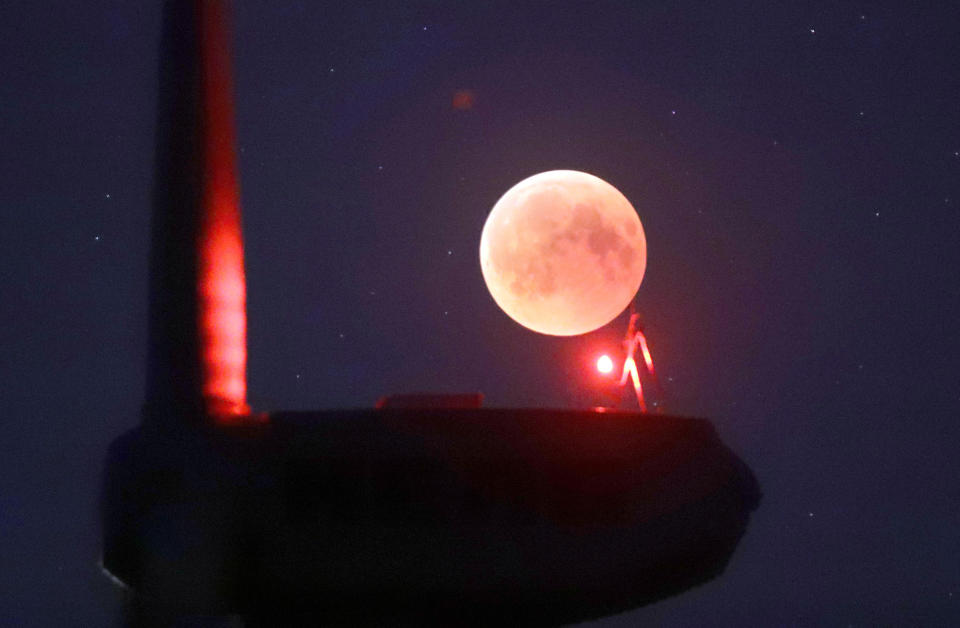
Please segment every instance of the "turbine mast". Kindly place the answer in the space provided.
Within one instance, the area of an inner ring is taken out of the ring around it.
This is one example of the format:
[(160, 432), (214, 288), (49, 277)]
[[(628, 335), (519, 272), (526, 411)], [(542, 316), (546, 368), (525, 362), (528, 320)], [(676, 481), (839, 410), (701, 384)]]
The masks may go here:
[(167, 0), (164, 5), (164, 29), (161, 45), (160, 90), (156, 145), (156, 169), (153, 204), (149, 348), (145, 419), (193, 423), (207, 419), (230, 424), (250, 414), (246, 399), (246, 294), (238, 178), (235, 154), (235, 138), (226, 0)]

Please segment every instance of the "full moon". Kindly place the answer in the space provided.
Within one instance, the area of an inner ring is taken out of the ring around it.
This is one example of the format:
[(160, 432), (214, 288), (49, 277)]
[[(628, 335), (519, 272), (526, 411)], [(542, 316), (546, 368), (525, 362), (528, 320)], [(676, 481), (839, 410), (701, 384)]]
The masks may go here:
[(495, 302), (512, 319), (531, 330), (548, 335), (569, 336), (587, 333), (607, 324), (622, 312), (633, 298), (643, 278), (646, 265), (646, 240), (639, 217), (628, 199), (609, 183), (593, 175), (573, 170), (554, 170), (535, 175), (521, 181), (508, 190), (493, 207), (483, 228), (480, 244), (480, 263), (485, 282)]

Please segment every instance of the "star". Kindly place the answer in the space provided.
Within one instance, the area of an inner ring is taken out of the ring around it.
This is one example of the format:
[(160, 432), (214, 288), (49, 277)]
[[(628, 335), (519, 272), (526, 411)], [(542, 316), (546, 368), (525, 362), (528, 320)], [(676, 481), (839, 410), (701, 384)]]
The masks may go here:
[(814, 28), (809, 28), (809, 32), (812, 34), (816, 34), (814, 33), (816, 32)]
[(110, 193), (106, 193), (105, 196), (106, 199), (111, 199), (111, 195)]
[(95, 235), (94, 238), (95, 241), (98, 242), (101, 240), (101, 236), (98, 234), (99, 235)]

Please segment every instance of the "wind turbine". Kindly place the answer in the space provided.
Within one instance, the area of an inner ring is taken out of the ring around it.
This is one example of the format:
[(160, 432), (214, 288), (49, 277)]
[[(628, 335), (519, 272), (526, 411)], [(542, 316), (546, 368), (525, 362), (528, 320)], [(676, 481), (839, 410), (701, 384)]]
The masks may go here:
[(209, 621), (211, 625), (314, 625), (322, 623), (436, 624), (561, 624), (620, 612), (672, 596), (713, 578), (724, 570), (761, 496), (751, 470), (722, 443), (711, 423), (702, 419), (608, 411), (480, 408), (479, 396), (386, 398), (377, 408), (309, 412), (253, 411), (247, 406), (245, 282), (234, 138), (226, 0), (167, 0), (164, 4), (152, 235), (148, 380), (141, 424), (113, 441), (107, 454), (102, 500), (104, 569), (130, 589), (130, 622), (143, 626)]

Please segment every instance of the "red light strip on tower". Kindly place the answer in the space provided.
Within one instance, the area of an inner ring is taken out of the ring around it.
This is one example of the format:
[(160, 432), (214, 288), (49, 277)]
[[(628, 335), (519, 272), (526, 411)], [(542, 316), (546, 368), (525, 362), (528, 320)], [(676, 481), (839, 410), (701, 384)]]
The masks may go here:
[(220, 423), (232, 423), (251, 412), (246, 400), (246, 309), (244, 262), (238, 179), (234, 151), (235, 139), (228, 35), (224, 3), (220, 0), (197, 0), (198, 45), (201, 59), (201, 108), (203, 172), (202, 206), (197, 244), (199, 248), (198, 291), (202, 392), (207, 413)]

